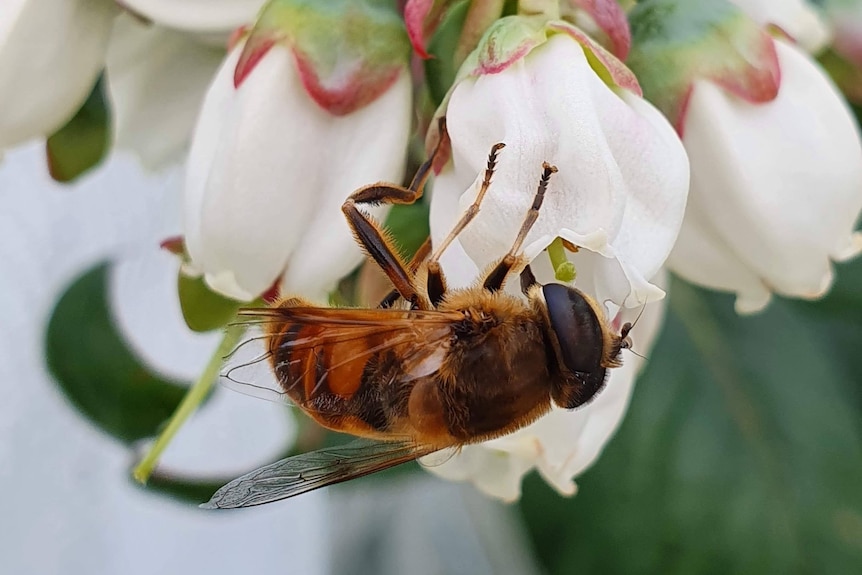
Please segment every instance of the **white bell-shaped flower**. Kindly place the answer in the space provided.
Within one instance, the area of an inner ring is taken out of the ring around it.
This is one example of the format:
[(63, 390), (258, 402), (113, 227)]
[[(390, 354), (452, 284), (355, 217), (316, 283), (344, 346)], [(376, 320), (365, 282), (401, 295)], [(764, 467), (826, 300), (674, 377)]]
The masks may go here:
[(3, 0), (0, 4), (0, 151), (33, 138), (48, 136), (61, 127), (74, 115), (90, 93), (104, 64), (104, 56), (113, 20), (118, 11), (114, 2), (109, 0)]
[(831, 286), (833, 275), (831, 260), (844, 261), (862, 251), (862, 234), (852, 233), (862, 206), (862, 149), (856, 123), (843, 99), (821, 68), (799, 49), (780, 40), (775, 43), (782, 78), (777, 96), (767, 103), (750, 103), (705, 80), (695, 82), (683, 121), (683, 140), (691, 162), (692, 183), (688, 209), (676, 248), (668, 261), (670, 268), (688, 280), (713, 288), (736, 292), (739, 312), (754, 312), (766, 306), (773, 292), (793, 297), (814, 298), (822, 296)]
[(531, 203), (545, 160), (560, 169), (551, 179), (541, 213), (524, 245), (525, 256), (532, 260), (559, 236), (580, 249), (573, 259), (577, 269), (590, 267), (595, 273), (578, 277), (579, 286), (599, 299), (631, 307), (661, 298), (662, 292), (648, 281), (660, 270), (675, 241), (684, 214), (688, 184), (688, 161), (674, 129), (656, 109), (632, 91), (607, 85), (591, 66), (583, 46), (568, 34), (558, 33), (500, 72), (467, 77), (454, 86), (446, 111), (452, 158), (435, 182), (431, 216), (432, 239), (439, 242), (458, 216), (474, 200), (491, 145), (504, 141), (494, 178), (477, 218), (460, 234), (460, 244), (480, 270), (507, 252)]
[[(265, 12), (248, 39), (233, 50), (217, 74), (206, 97), (193, 138), (187, 170), (185, 192), (185, 241), (192, 264), (213, 289), (240, 300), (254, 299), (280, 280), (282, 291), (320, 299), (363, 258), (344, 219), (340, 206), (352, 191), (372, 181), (401, 181), (411, 126), (412, 95), (408, 65), (409, 43), (396, 12), (386, 18), (371, 6), (367, 21), (356, 6), (350, 20), (324, 8), (316, 15), (316, 28), (308, 27), (309, 4), (301, 2), (270, 3), (273, 13)], [(303, 11), (304, 18), (291, 17), (291, 10)], [(284, 28), (286, 22), (299, 28)]]
[[(451, 148), (450, 157), (435, 181), (431, 206), (432, 240), (438, 244), (475, 197), (491, 145), (503, 141), (492, 183), (477, 215), (440, 259), (450, 288), (473, 284), (488, 265), (508, 251), (533, 200), (544, 160), (560, 170), (552, 175), (539, 216), (523, 247), (540, 282), (555, 281), (549, 259), (541, 252), (559, 236), (579, 249), (571, 258), (577, 272), (575, 285), (606, 305), (613, 330), (645, 311), (632, 334), (635, 350), (647, 354), (663, 316), (660, 270), (676, 239), (685, 208), (688, 185), (688, 163), (682, 145), (668, 121), (638, 94), (637, 85), (618, 61), (567, 24), (552, 23), (520, 42), (511, 28), (488, 34), (477, 58), (464, 64), (473, 72), (461, 74), (444, 105)], [(521, 431), (483, 444), (467, 446), (443, 463), (429, 457), (429, 470), (446, 478), (470, 481), (490, 495), (509, 501), (518, 498), (522, 476), (534, 468), (563, 493), (574, 494), (573, 478), (594, 461), (622, 420), (642, 358), (626, 353), (623, 367), (611, 369), (605, 389), (589, 404), (573, 411), (557, 409)]]
[[(572, 411), (556, 408), (534, 423), (512, 434), (480, 444), (464, 446), (456, 455), (442, 461), (436, 456), (429, 457), (425, 462), (430, 471), (447, 479), (471, 482), (484, 493), (508, 502), (520, 498), (522, 477), (535, 468), (546, 481), (564, 495), (574, 495), (576, 491), (575, 479), (595, 462), (621, 423), (630, 400), (636, 378), (647, 361), (634, 353), (624, 352), (622, 367), (611, 369), (605, 387), (588, 405)], [(652, 348), (663, 321), (666, 303), (664, 299), (647, 305), (641, 310), (625, 309), (614, 321), (617, 326), (622, 322), (637, 322), (630, 335), (634, 351), (646, 357)], [(655, 280), (661, 285), (665, 284), (663, 273)]]

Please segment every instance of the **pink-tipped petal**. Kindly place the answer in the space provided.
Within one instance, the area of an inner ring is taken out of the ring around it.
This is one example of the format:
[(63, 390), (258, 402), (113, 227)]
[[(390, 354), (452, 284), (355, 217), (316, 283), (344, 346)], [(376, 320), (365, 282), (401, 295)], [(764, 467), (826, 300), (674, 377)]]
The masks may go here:
[(820, 67), (795, 45), (775, 41), (784, 79), (776, 99), (759, 105), (740, 98), (709, 81), (696, 82), (686, 114), (684, 143), (691, 162), (692, 182), (689, 204), (678, 243), (668, 261), (672, 269), (686, 279), (712, 288), (737, 293), (737, 310), (750, 313), (764, 307), (773, 293), (802, 298), (820, 298), (829, 287), (833, 276), (831, 263), (856, 255), (862, 248), (854, 231), (862, 206), (862, 147), (856, 122), (840, 94)]
[(375, 100), (389, 89), (401, 74), (402, 70), (397, 67), (378, 69), (366, 66), (359, 62), (353, 65), (351, 71), (341, 70), (337, 75), (321, 76), (319, 67), (309, 58), (298, 50), (294, 50), (294, 56), (302, 83), (308, 94), (319, 106), (335, 115), (345, 115), (365, 106)]
[(418, 56), (424, 59), (428, 59), (432, 56), (427, 52), (427, 44), (441, 22), (446, 12), (455, 2), (451, 0), (407, 0), (404, 9), (404, 20), (408, 36), (413, 49)]
[(243, 82), (254, 69), (261, 60), (280, 39), (272, 36), (267, 36), (260, 34), (252, 34), (244, 46), (234, 71), (233, 82), (235, 88), (239, 88)]
[(773, 38), (763, 30), (754, 37), (745, 50), (740, 50), (741, 55), (745, 58), (747, 65), (733, 68), (720, 68), (705, 76), (710, 79), (738, 97), (753, 103), (761, 103), (771, 101), (777, 96), (781, 80), (781, 72)]
[(582, 45), (587, 56), (597, 73), (606, 80), (639, 96), (643, 95), (638, 79), (630, 69), (618, 58), (577, 27), (565, 22), (550, 22), (548, 28), (569, 35)]
[(609, 47), (612, 54), (621, 60), (625, 61), (631, 47), (631, 35), (627, 17), (620, 3), (616, 0), (567, 0), (573, 8), (584, 11), (592, 20), (599, 29), (607, 38)]

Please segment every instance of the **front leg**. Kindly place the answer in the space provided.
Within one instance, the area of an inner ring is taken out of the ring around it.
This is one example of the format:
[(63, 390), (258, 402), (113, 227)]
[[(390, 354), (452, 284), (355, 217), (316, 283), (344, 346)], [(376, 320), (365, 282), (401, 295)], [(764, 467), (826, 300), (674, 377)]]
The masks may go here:
[[(342, 206), (342, 210), (352, 230), (357, 241), (388, 277), (400, 296), (411, 303), (413, 309), (432, 309), (431, 303), (421, 296), (415, 284), (415, 269), (408, 268), (392, 244), (391, 239), (381, 228), (379, 224), (357, 207), (358, 204), (412, 204), (421, 197), (434, 163), (441, 151), (444, 142), (448, 136), (445, 127), (445, 118), (440, 118), (439, 123), (440, 139), (430, 158), (420, 166), (409, 187), (383, 182), (362, 187), (351, 194)], [(383, 303), (390, 302), (395, 300), (389, 295)]]
[[(516, 239), (509, 251), (488, 274), (483, 283), (484, 289), (493, 292), (501, 290), (511, 270), (529, 262), (524, 261), (523, 256), (519, 256), (520, 249), (528, 233), (537, 219), (551, 175), (557, 172), (557, 168), (545, 162), (537, 191), (530, 209), (525, 218)], [(530, 280), (528, 275), (526, 281), (531, 282), (536, 280), (534, 276)], [(533, 275), (530, 270), (529, 275)]]
[[(431, 240), (429, 236), (416, 252), (409, 265), (409, 270), (411, 274), (415, 274), (421, 265), (427, 258), (431, 251)], [(381, 301), (378, 305), (378, 308), (391, 308), (399, 298), (400, 294), (398, 290), (392, 289)]]

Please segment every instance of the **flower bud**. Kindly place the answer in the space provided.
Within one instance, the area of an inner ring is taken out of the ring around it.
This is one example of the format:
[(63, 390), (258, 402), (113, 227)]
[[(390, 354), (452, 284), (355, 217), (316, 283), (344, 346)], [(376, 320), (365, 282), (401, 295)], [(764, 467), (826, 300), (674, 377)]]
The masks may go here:
[(397, 181), (401, 180), (411, 120), (411, 87), (408, 66), (410, 47), (398, 15), (369, 2), (333, 2), (314, 4), (294, 0), (269, 3), (247, 40), (232, 50), (210, 87), (196, 127), (187, 170), (185, 206), (186, 243), (192, 263), (214, 290), (246, 301), (259, 295), (281, 278), (283, 292), (320, 298), (362, 258), (340, 210), (341, 204), (354, 189), (377, 180)]
[(72, 117), (90, 93), (104, 64), (104, 55), (113, 19), (117, 12), (114, 2), (107, 0), (3, 0), (0, 4), (0, 151), (33, 138), (48, 136), (61, 127)]
[[(822, 296), (830, 287), (833, 275), (830, 260), (842, 261), (862, 251), (862, 236), (852, 233), (862, 205), (862, 154), (857, 127), (848, 107), (826, 75), (803, 51), (781, 40), (775, 40), (730, 4), (711, 1), (707, 12), (698, 3), (669, 0), (647, 0), (632, 11), (633, 48), (630, 63), (640, 78), (646, 95), (655, 101), (677, 126), (690, 159), (692, 183), (686, 217), (676, 246), (667, 263), (673, 271), (694, 283), (737, 293), (737, 310), (744, 313), (763, 309), (774, 292), (793, 297), (814, 298)], [(653, 15), (673, 13), (658, 26)], [(677, 71), (670, 79), (666, 70)]]

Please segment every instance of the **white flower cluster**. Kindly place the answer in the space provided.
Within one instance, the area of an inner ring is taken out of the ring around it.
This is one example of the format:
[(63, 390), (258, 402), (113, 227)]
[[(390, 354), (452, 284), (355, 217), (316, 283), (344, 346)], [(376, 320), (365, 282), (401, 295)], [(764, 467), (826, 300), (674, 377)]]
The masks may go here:
[(224, 45), (231, 31), (253, 20), (264, 0), (218, 0), (210, 2), (191, 0), (129, 0), (121, 4), (111, 0), (8, 0), (0, 4), (0, 152), (25, 141), (51, 135), (73, 117), (103, 73), (113, 112), (114, 143), (136, 151), (145, 165), (154, 169), (184, 156), (202, 97), (224, 55)]
[[(523, 246), (541, 282), (553, 281), (554, 273), (543, 251), (561, 238), (577, 271), (576, 285), (604, 304), (615, 326), (644, 314), (632, 336), (637, 352), (648, 355), (661, 323), (666, 269), (703, 286), (735, 293), (739, 312), (760, 311), (774, 294), (805, 298), (822, 297), (833, 280), (832, 264), (862, 252), (862, 235), (853, 231), (862, 206), (862, 149), (857, 125), (843, 97), (806, 50), (819, 50), (831, 37), (823, 18), (804, 2), (723, 1), (730, 23), (721, 31), (745, 57), (704, 73), (683, 56), (679, 68), (651, 68), (627, 53), (648, 48), (615, 0), (577, 3), (605, 47), (557, 13), (489, 18), (474, 42), (436, 115), (447, 117), (449, 143), (435, 171), (430, 220), (432, 242), (440, 242), (476, 196), (491, 145), (506, 143), (479, 215), (440, 260), (452, 288), (470, 285), (484, 268), (507, 251), (530, 204), (544, 161), (557, 165), (540, 215)], [(318, 301), (362, 259), (339, 208), (348, 194), (365, 183), (401, 180), (413, 125), (419, 68), (411, 68), (409, 51), (378, 49), (381, 42), (345, 40), (337, 26), (289, 0), (270, 2), (253, 22), (263, 0), (6, 0), (0, 6), (0, 150), (55, 132), (75, 113), (102, 73), (113, 108), (115, 144), (135, 150), (150, 167), (183, 157), (190, 138), (185, 191), (185, 244), (194, 267), (215, 291), (248, 302), (275, 286)], [(429, 467), (444, 477), (472, 481), (483, 491), (509, 501), (518, 497), (522, 475), (534, 468), (563, 493), (575, 493), (573, 478), (593, 463), (621, 420), (643, 359), (629, 355), (622, 368), (613, 369), (605, 389), (594, 402), (572, 413), (560, 409), (513, 435), (465, 448), (446, 463)], [(434, 9), (449, 4), (408, 1), (398, 25), (422, 55)], [(368, 19), (378, 41), (392, 26), (375, 11)], [(638, 3), (635, 11), (677, 0)], [(333, 21), (350, 23), (346, 7)], [(667, 86), (657, 94), (646, 87)]]

